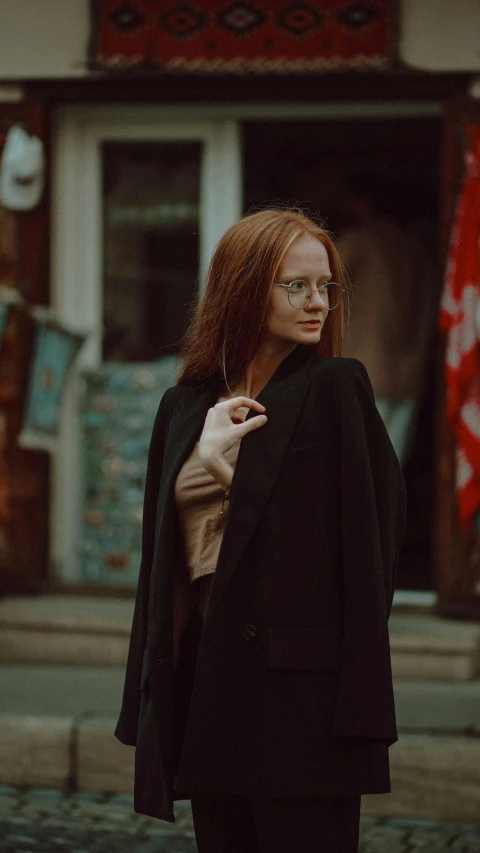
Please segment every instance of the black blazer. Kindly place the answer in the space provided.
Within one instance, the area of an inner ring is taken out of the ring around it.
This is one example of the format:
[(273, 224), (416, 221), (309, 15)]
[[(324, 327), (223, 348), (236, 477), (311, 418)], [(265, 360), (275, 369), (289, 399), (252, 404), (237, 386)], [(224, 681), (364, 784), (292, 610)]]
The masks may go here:
[(201, 385), (181, 384), (168, 389), (160, 404), (151, 439), (145, 492), (142, 555), (121, 711), (114, 735), (124, 743), (135, 745), (134, 810), (174, 823), (173, 801), (201, 791), (233, 792), (255, 795), (343, 795), (390, 792), (388, 747), (398, 740), (392, 682), (388, 626), (399, 554), (406, 521), (406, 491), (402, 471), (377, 408), (367, 371), (359, 360), (344, 358), (317, 359), (310, 348), (300, 345), (283, 361), (257, 399), (266, 406), (268, 422), (242, 439), (232, 484), (228, 514), (205, 621), (196, 613), (183, 635), (180, 662), (173, 676), (172, 576), (183, 549), (173, 497), (175, 477), (202, 430), (207, 410), (217, 399), (221, 379), (215, 376)]

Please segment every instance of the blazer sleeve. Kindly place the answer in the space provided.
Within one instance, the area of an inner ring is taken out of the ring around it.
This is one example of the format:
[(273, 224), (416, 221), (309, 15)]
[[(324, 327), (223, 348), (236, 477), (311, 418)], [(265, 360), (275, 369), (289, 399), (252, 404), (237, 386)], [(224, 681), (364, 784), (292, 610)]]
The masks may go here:
[(141, 699), (141, 687), (142, 667), (147, 638), (149, 589), (154, 549), (156, 510), (162, 470), (165, 435), (165, 416), (167, 390), (161, 400), (154, 423), (149, 447), (143, 506), (142, 533), (142, 554), (137, 587), (121, 708), (119, 717), (114, 733), (118, 740), (127, 745), (136, 745), (137, 729)]
[(340, 444), (340, 485), (342, 576), (342, 661), (335, 709), (333, 734), (334, 738), (347, 738), (362, 743), (380, 741), (389, 746), (399, 739), (396, 726), (388, 628), (400, 551), (406, 524), (406, 488), (401, 467), (375, 403), (374, 392), (365, 366), (357, 359), (340, 359), (339, 368), (333, 378), (333, 397)]

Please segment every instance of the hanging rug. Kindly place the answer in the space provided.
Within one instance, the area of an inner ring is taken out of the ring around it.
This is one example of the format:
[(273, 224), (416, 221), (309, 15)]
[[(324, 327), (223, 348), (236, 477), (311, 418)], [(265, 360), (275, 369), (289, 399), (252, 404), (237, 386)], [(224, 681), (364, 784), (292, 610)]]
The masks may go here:
[(284, 0), (247, 0), (243, 2), (226, 2), (222, 0), (202, 0), (190, 2), (163, 2), (159, 0), (96, 0), (93, 5), (91, 49), (91, 59), (96, 67), (115, 69), (157, 68), (169, 71), (211, 73), (266, 73), (317, 72), (354, 69), (360, 70), (388, 68), (392, 63), (393, 0), (366, 0), (360, 3), (349, 0), (325, 0), (318, 2), (288, 2)]

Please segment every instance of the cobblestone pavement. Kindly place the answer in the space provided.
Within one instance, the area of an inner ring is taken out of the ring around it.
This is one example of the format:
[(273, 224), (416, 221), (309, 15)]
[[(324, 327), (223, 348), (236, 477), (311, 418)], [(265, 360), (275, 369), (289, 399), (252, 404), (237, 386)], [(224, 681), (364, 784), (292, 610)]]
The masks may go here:
[[(175, 805), (176, 822), (172, 824), (134, 813), (131, 797), (78, 793), (68, 794), (48, 789), (20, 789), (0, 786), (0, 853), (113, 853), (196, 853), (189, 800), (177, 801)], [(384, 819), (361, 817), (359, 853), (474, 853), (480, 853), (480, 826), (408, 819)]]

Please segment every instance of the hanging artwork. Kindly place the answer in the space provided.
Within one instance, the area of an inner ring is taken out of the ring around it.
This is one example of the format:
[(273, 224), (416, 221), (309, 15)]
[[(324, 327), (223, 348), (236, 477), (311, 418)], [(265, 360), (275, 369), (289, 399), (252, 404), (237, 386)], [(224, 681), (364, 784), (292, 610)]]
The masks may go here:
[(34, 349), (31, 361), (28, 387), (22, 427), (17, 440), (21, 447), (44, 450), (52, 452), (56, 449), (59, 427), (61, 402), (68, 374), (80, 347), (85, 340), (85, 336), (68, 330), (61, 324), (52, 318), (47, 310), (33, 306), (32, 311), (36, 324)]
[(177, 356), (167, 355), (155, 362), (130, 363), (110, 362), (82, 372), (83, 389), (80, 396), (82, 445), (80, 490), (82, 494), (82, 521), (76, 549), (80, 562), (80, 575), (85, 582), (106, 585), (136, 586), (141, 559), (142, 516), (148, 452), (155, 417), (160, 401), (166, 389), (175, 383), (177, 368)]
[(302, 73), (354, 69), (381, 69), (391, 66), (394, 29), (393, 0), (309, 0), (305, 2), (282, 0), (249, 0), (242, 2), (227, 0), (192, 0), (188, 2), (156, 2), (152, 0), (97, 0), (93, 5), (91, 59), (97, 67), (113, 69), (160, 68), (169, 71), (211, 73)]

